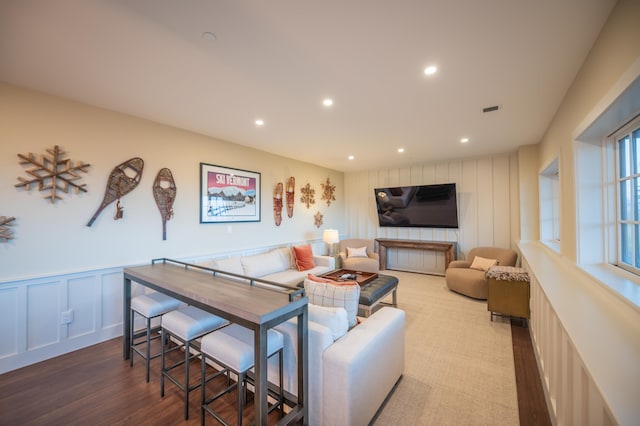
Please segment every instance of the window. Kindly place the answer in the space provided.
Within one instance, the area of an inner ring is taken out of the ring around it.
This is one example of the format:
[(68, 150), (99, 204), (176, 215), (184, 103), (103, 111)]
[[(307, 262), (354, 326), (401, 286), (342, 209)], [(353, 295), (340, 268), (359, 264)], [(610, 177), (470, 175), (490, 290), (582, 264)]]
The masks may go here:
[(559, 192), (559, 171), (558, 158), (555, 158), (539, 175), (540, 213), (540, 240), (558, 252), (560, 248), (560, 214), (559, 203), (560, 199)]
[(637, 118), (614, 136), (616, 142), (617, 156), (617, 223), (618, 245), (617, 265), (640, 275), (640, 118)]

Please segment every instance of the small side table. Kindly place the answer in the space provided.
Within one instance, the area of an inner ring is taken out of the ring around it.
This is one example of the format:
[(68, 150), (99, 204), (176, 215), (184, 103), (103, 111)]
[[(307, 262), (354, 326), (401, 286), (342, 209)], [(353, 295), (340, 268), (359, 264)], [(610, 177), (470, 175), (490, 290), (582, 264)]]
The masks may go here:
[(530, 308), (529, 304), (530, 294), (530, 279), (526, 269), (506, 266), (493, 266), (488, 270), (486, 275), (488, 280), (488, 293), (487, 306), (488, 310), (491, 314), (491, 322), (494, 315), (510, 316), (528, 319), (530, 318)]

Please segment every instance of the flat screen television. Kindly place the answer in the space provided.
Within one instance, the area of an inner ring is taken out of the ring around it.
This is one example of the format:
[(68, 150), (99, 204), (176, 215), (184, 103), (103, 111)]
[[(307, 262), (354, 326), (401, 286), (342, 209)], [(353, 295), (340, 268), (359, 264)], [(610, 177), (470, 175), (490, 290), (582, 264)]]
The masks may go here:
[(458, 228), (457, 199), (455, 183), (397, 187), (378, 188), (374, 189), (380, 227), (416, 227), (439, 228)]

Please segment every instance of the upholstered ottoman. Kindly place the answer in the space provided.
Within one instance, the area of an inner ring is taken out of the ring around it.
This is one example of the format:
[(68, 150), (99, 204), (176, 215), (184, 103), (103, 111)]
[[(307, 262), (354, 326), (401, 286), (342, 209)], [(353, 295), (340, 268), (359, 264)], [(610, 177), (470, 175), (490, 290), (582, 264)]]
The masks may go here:
[[(378, 276), (373, 280), (361, 285), (358, 308), (358, 315), (366, 317), (370, 316), (374, 307), (380, 303), (384, 298), (390, 294), (392, 295), (392, 306), (397, 308), (397, 288), (399, 281), (397, 277), (381, 274), (377, 274)], [(304, 281), (296, 285), (299, 287), (304, 288)]]
[(487, 305), (488, 309), (491, 313), (492, 322), (494, 314), (524, 318), (530, 318), (530, 308), (529, 304), (530, 292), (530, 280), (528, 274), (525, 269), (506, 266), (494, 266), (488, 269), (486, 274), (488, 281), (488, 294)]
[(387, 295), (392, 294), (392, 306), (397, 307), (397, 296), (398, 278), (393, 276), (378, 274), (377, 278), (367, 283), (361, 287), (359, 302), (359, 314), (365, 317), (369, 317), (372, 313), (372, 309), (384, 299)]

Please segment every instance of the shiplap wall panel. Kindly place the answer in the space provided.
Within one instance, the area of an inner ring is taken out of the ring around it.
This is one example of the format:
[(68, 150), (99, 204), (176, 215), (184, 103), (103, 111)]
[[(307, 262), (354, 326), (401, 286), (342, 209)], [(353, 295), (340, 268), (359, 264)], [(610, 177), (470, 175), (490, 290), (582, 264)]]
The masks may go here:
[(511, 197), (509, 180), (510, 176), (509, 157), (498, 157), (493, 159), (493, 165), (492, 169), (493, 173), (493, 223), (494, 245), (500, 247), (510, 247), (510, 237), (511, 233), (510, 218), (510, 197)]
[(462, 259), (466, 258), (465, 254), (474, 247), (478, 246), (477, 230), (479, 223), (476, 194), (477, 190), (476, 160), (463, 160), (462, 183), (461, 187), (458, 191), (459, 201), (459, 222), (461, 225), (459, 229), (458, 242), (458, 254)]
[(509, 157), (509, 182), (510, 200), (509, 198), (510, 206), (510, 212), (518, 212), (518, 215), (510, 214), (510, 247), (515, 235), (520, 239), (520, 200), (519, 193), (520, 189), (519, 184), (519, 174), (517, 156), (515, 155)]
[(493, 163), (492, 158), (483, 158), (477, 161), (476, 178), (477, 183), (475, 197), (477, 200), (479, 222), (481, 223), (477, 230), (479, 245), (487, 245), (491, 246), (495, 245), (495, 241), (493, 215), (496, 209), (494, 202), (493, 180), (494, 174), (498, 172), (493, 170)]
[[(515, 242), (519, 237), (519, 216), (517, 154), (511, 153), (486, 157), (447, 161), (404, 167), (345, 173), (346, 206), (349, 217), (347, 221), (348, 229), (342, 233), (351, 238), (379, 238), (440, 241), (458, 241), (459, 258), (464, 258), (471, 248), (482, 245), (495, 245), (503, 247), (515, 247)], [(459, 229), (409, 228), (379, 227), (374, 192), (374, 188), (445, 183), (457, 183)], [(432, 273), (444, 273), (444, 256), (440, 253), (419, 251), (407, 249), (387, 249), (388, 265), (391, 269), (400, 269)]]

